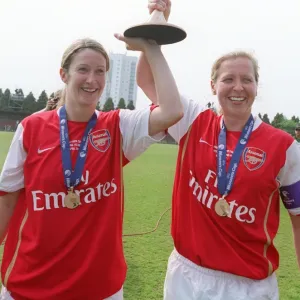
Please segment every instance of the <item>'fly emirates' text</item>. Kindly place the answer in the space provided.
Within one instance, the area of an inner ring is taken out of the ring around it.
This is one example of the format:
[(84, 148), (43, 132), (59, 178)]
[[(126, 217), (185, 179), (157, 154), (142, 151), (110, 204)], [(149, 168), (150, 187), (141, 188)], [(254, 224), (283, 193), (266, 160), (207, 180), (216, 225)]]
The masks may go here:
[[(189, 181), (189, 187), (193, 190), (193, 194), (198, 202), (210, 209), (214, 209), (215, 203), (219, 200), (219, 196), (215, 195), (209, 190), (209, 186), (207, 185), (204, 188), (198, 183), (193, 175), (192, 171), (190, 171), (191, 177)], [(237, 200), (233, 200), (229, 202), (230, 208), (230, 212), (228, 216), (226, 216), (230, 218), (235, 217), (238, 221), (243, 222), (250, 223), (254, 223), (255, 219), (255, 215), (256, 209), (254, 208), (249, 208), (243, 205), (239, 206)], [(217, 188), (217, 177), (215, 172), (208, 170), (207, 174), (204, 181), (207, 184), (211, 184), (212, 180), (215, 188)]]
[[(113, 194), (117, 191), (117, 185), (114, 183), (115, 179), (113, 178), (110, 182), (100, 183), (94, 188), (90, 187), (91, 188), (81, 189), (79, 190), (75, 188), (75, 193), (80, 196), (80, 203), (81, 205), (83, 200), (87, 204), (95, 202), (102, 199), (104, 197), (108, 197)], [(54, 209), (58, 208), (65, 207), (64, 203), (64, 199), (67, 193), (63, 192), (47, 194), (40, 190), (31, 191), (33, 199), (33, 207), (34, 211), (38, 211)], [(82, 176), (81, 181), (84, 182), (84, 185), (87, 185), (89, 181), (89, 171), (86, 171), (85, 176)]]

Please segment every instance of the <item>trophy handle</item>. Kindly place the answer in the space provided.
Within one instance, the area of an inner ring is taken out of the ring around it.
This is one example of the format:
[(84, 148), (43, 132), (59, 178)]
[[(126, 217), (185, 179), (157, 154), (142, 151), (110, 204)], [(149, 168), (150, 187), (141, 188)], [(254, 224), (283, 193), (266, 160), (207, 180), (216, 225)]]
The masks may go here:
[(149, 19), (148, 22), (148, 23), (152, 23), (156, 24), (159, 23), (159, 24), (163, 23), (167, 23), (167, 22), (164, 16), (164, 13), (160, 11), (156, 10), (154, 10), (151, 14)]

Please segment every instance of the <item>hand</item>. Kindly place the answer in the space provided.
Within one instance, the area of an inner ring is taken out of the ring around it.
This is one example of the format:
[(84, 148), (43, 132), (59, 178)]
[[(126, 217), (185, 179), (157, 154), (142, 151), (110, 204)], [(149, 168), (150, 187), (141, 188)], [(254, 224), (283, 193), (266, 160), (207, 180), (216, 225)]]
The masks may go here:
[(169, 17), (171, 9), (171, 1), (169, 0), (148, 0), (148, 5), (149, 13), (151, 14), (154, 10), (158, 10), (164, 12), (164, 16), (167, 22)]
[(46, 111), (49, 111), (55, 109), (57, 104), (57, 100), (56, 102), (53, 98), (50, 98), (47, 102), (46, 107)]
[(145, 52), (148, 48), (152, 46), (157, 45), (155, 41), (149, 40), (147, 40), (143, 38), (129, 38), (125, 37), (121, 34), (114, 34), (114, 35), (118, 40), (123, 41), (126, 45), (126, 49), (128, 50)]

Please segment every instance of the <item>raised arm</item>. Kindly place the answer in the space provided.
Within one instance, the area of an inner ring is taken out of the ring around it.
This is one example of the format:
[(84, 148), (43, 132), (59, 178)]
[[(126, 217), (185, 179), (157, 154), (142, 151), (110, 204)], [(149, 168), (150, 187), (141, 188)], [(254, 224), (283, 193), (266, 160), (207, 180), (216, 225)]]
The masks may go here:
[(180, 96), (175, 81), (166, 61), (163, 55), (159, 46), (155, 45), (154, 47), (150, 47), (144, 52), (150, 66), (153, 75), (156, 94), (156, 98), (160, 106), (151, 112), (149, 123), (149, 134), (154, 135), (169, 128), (177, 122), (183, 117), (183, 107), (181, 103)]
[(140, 51), (144, 53), (150, 67), (153, 77), (156, 98), (160, 106), (153, 110), (149, 119), (149, 135), (152, 136), (167, 129), (180, 120), (183, 116), (183, 108), (177, 86), (170, 69), (163, 55), (159, 46), (155, 43), (150, 42), (140, 38), (126, 38), (122, 35), (116, 34), (115, 36), (120, 40), (126, 42), (128, 50)]
[[(148, 61), (146, 56), (144, 52), (142, 52), (139, 58), (137, 69), (137, 82), (138, 86), (142, 89), (146, 96), (155, 104), (160, 104), (158, 100), (156, 91), (154, 78)], [(148, 0), (148, 7), (150, 15), (155, 9), (164, 12), (165, 19), (168, 20), (170, 14), (171, 6), (171, 0)]]

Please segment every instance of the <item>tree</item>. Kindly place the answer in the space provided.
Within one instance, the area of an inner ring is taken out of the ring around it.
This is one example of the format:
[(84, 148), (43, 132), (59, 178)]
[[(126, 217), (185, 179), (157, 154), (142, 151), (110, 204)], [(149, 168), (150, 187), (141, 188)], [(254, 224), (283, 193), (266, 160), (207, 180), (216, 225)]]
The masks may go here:
[(291, 134), (292, 135), (294, 134), (294, 130), (296, 126), (297, 123), (292, 120), (285, 119), (285, 120), (280, 123), (281, 129)]
[(258, 116), (261, 120), (262, 118), (262, 116), (260, 112), (258, 115)]
[(16, 89), (15, 92), (16, 95), (20, 96), (24, 96), (23, 90), (21, 89)]
[(48, 97), (45, 91), (44, 89), (38, 99), (37, 104), (36, 111), (37, 109), (37, 111), (42, 109), (45, 108), (48, 100)]
[(117, 107), (119, 109), (125, 109), (126, 107), (125, 101), (124, 98), (120, 98), (120, 100)]
[(35, 98), (32, 92), (30, 92), (25, 98), (23, 104), (23, 110), (29, 112), (29, 113), (33, 113), (33, 112), (37, 111), (37, 103)]
[(268, 114), (264, 114), (262, 118), (262, 119), (265, 123), (270, 124), (270, 120), (269, 119)]
[(300, 119), (299, 121), (299, 117), (293, 116), (292, 116), (291, 120), (295, 122), (295, 123), (299, 123)]
[(276, 128), (281, 128), (281, 124), (285, 119), (284, 115), (281, 113), (277, 113), (274, 118), (271, 124), (273, 126)]
[(24, 97), (25, 99), (24, 94), (22, 89), (15, 89), (14, 93), (10, 95), (8, 106), (8, 108), (11, 112), (11, 110), (16, 111), (23, 111)]
[(134, 110), (135, 108), (135, 107), (132, 100), (130, 100), (127, 106), (127, 109)]
[(2, 89), (0, 87), (0, 109), (2, 109), (2, 98), (4, 94), (3, 93)]
[(103, 107), (103, 111), (106, 112), (113, 110), (114, 110), (114, 104), (112, 98), (109, 97), (106, 101)]
[(1, 98), (1, 103), (0, 105), (2, 109), (7, 110), (9, 109), (9, 102), (11, 95), (11, 93), (9, 89), (6, 89), (2, 97)]

